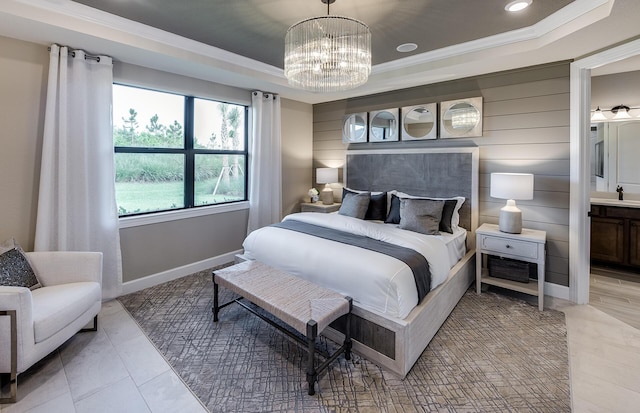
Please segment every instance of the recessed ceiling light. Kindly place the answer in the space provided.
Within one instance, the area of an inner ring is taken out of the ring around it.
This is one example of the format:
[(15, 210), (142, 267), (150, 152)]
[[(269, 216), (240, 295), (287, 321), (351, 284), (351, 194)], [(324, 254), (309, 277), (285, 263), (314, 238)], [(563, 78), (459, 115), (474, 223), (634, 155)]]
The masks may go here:
[(399, 52), (410, 52), (416, 50), (418, 46), (414, 43), (407, 43), (397, 46), (396, 50)]
[(509, 2), (505, 7), (505, 11), (506, 10), (510, 12), (516, 12), (524, 9), (531, 5), (532, 1), (533, 0), (517, 0)]

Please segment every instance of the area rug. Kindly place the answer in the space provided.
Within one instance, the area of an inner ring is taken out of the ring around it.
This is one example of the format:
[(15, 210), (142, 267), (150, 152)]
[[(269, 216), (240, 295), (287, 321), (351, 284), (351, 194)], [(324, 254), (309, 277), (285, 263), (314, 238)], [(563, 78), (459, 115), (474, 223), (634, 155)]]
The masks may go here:
[[(239, 306), (234, 304), (221, 310), (219, 323), (212, 322), (212, 287), (211, 270), (205, 271), (119, 298), (121, 302), (191, 390), (211, 412), (542, 412), (570, 412), (568, 360), (564, 314), (552, 310), (538, 311), (536, 305), (490, 292), (479, 295), (469, 289), (404, 380), (357, 355), (347, 362), (342, 356), (320, 377), (314, 397), (308, 395), (304, 370), (306, 353), (282, 333)], [(221, 288), (221, 303), (232, 297), (231, 293)], [(336, 344), (324, 339), (320, 345), (330, 348)]]

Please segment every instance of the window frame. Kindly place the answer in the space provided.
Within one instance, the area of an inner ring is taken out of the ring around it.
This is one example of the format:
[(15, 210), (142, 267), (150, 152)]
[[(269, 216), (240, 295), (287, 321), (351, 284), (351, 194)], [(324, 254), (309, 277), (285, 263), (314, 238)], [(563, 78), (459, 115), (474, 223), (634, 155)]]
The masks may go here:
[[(223, 212), (245, 209), (249, 209), (249, 105), (234, 103), (211, 98), (164, 91), (121, 83), (113, 81), (113, 85), (128, 87), (156, 92), (173, 94), (184, 98), (184, 113), (183, 148), (136, 147), (120, 146), (114, 146), (114, 155), (118, 153), (175, 154), (184, 155), (184, 207), (178, 208), (143, 212), (118, 216), (122, 227), (126, 227), (166, 221)], [(195, 205), (195, 163), (196, 155), (239, 155), (244, 156), (244, 198), (240, 200), (229, 201), (203, 205)], [(205, 100), (244, 108), (244, 150), (234, 150), (195, 148), (194, 144), (195, 140), (194, 131), (195, 120), (194, 115), (195, 99)], [(190, 212), (197, 209), (202, 211), (195, 213)]]

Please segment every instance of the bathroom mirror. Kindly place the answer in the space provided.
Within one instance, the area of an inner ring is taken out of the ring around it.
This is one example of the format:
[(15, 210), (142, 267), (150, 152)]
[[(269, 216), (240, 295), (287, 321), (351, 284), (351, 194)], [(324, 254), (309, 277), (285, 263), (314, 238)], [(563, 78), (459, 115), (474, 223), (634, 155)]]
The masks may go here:
[(404, 107), (401, 109), (402, 117), (402, 140), (412, 140), (437, 139), (436, 116), (437, 103), (426, 104)]
[(475, 137), (482, 136), (482, 97), (458, 100), (441, 102), (440, 115), (441, 113), (441, 138)]
[(399, 110), (396, 108), (369, 112), (369, 142), (383, 142), (398, 141), (398, 116)]
[(362, 113), (349, 114), (344, 117), (342, 132), (342, 141), (345, 143), (358, 143), (367, 141), (367, 116), (366, 111)]
[(638, 153), (640, 153), (640, 120), (618, 122), (604, 122), (592, 124), (590, 140), (591, 150), (591, 192), (616, 192), (617, 186), (622, 186), (625, 193), (640, 193), (640, 169), (638, 165)]

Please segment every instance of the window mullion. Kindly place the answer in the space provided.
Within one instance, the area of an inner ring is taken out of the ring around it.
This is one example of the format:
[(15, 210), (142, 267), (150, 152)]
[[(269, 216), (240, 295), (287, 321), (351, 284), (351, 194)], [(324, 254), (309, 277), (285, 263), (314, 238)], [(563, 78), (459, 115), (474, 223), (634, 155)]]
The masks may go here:
[(184, 131), (185, 135), (185, 188), (184, 192), (185, 200), (185, 207), (190, 208), (194, 206), (195, 167), (194, 150), (194, 97), (185, 96), (185, 127)]

